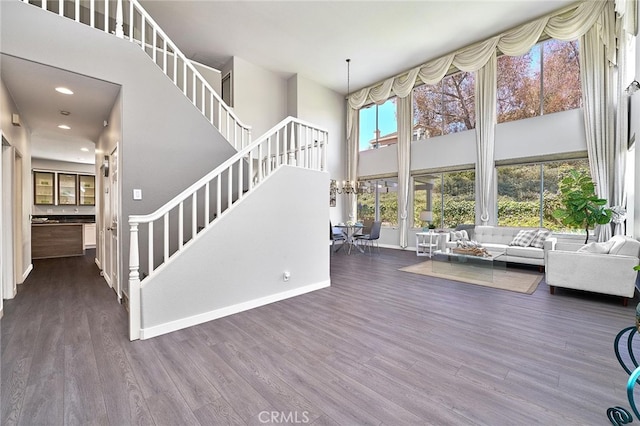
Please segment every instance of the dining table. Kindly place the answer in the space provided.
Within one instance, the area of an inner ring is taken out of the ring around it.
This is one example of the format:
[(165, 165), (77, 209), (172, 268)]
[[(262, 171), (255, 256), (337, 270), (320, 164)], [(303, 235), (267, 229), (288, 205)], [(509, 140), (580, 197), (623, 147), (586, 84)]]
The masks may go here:
[(356, 242), (358, 231), (362, 230), (364, 226), (362, 223), (358, 223), (348, 224), (341, 223), (334, 226), (341, 230), (345, 237), (345, 243), (348, 248), (346, 253), (351, 254), (352, 248), (354, 248), (360, 252), (364, 254), (364, 251)]

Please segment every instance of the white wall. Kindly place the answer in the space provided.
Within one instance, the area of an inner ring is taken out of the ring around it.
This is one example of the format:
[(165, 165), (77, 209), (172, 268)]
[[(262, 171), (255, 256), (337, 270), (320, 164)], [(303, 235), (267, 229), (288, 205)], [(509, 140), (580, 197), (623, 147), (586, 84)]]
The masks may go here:
[(220, 97), (222, 96), (221, 91), (221, 72), (215, 69), (208, 66), (192, 60), (191, 62), (194, 67), (198, 70), (209, 84)]
[[(345, 166), (346, 162), (345, 135), (345, 99), (342, 95), (299, 75), (295, 75), (288, 80), (288, 114), (317, 125), (329, 131), (329, 142), (327, 156), (329, 179), (344, 180), (346, 175)], [(336, 206), (330, 208), (330, 220), (334, 223), (345, 222), (347, 215), (347, 209), (346, 197), (337, 196)], [(328, 197), (329, 180), (327, 181), (327, 201)]]
[[(14, 56), (111, 82), (122, 86), (122, 135), (120, 151), (121, 212), (124, 220), (131, 214), (147, 214), (158, 208), (232, 155), (235, 151), (201, 114), (194, 113), (194, 107), (149, 58), (134, 44), (24, 3), (1, 1), (0, 6), (0, 51)], [(120, 252), (121, 264), (120, 278), (125, 282), (128, 269), (128, 244), (124, 244)], [(132, 188), (143, 189), (143, 200), (133, 201)], [(179, 173), (169, 172), (178, 169)]]
[[(327, 173), (288, 166), (283, 166), (275, 172), (197, 237), (187, 249), (163, 267), (162, 274), (154, 275), (143, 282), (141, 297), (143, 339), (210, 320), (267, 303), (328, 286), (330, 282), (327, 225), (328, 205), (321, 195), (326, 192)], [(290, 272), (291, 279), (285, 283), (282, 275), (286, 271)], [(283, 197), (283, 193), (297, 195)], [(261, 215), (254, 215), (259, 210)]]
[(232, 67), (232, 78), (234, 111), (242, 121), (252, 127), (252, 139), (256, 140), (268, 130), (287, 116), (287, 79), (278, 74), (253, 64), (239, 57), (234, 57)]
[[(0, 199), (5, 208), (1, 215), (2, 226), (0, 230), (0, 254), (3, 258), (1, 268), (7, 280), (13, 280), (13, 248), (12, 244), (14, 231), (13, 226), (14, 221), (11, 200), (12, 195), (10, 191), (11, 181), (9, 181), (13, 172), (13, 159), (17, 153), (22, 157), (22, 227), (20, 231), (22, 235), (22, 265), (17, 265), (20, 269), (17, 274), (25, 278), (31, 268), (31, 230), (29, 217), (32, 200), (30, 133), (29, 125), (22, 116), (22, 126), (15, 126), (11, 124), (12, 114), (20, 113), (15, 104), (8, 89), (0, 78), (0, 132), (9, 145), (2, 148), (3, 156), (6, 160), (1, 168), (2, 182), (0, 186)], [(4, 293), (0, 299), (14, 296), (8, 293)]]

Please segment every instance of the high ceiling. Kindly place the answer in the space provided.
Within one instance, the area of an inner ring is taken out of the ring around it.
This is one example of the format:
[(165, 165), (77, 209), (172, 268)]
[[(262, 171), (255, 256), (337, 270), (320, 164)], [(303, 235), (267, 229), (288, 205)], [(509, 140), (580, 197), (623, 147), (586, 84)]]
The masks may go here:
[(467, 45), (486, 38), (575, 2), (574, 0), (515, 0), (347, 1), (202, 1), (176, 0), (170, 1), (142, 0), (140, 2), (174, 42), (191, 59), (219, 69), (232, 57), (236, 56), (267, 69), (280, 73), (285, 77), (298, 74), (340, 93), (347, 93), (347, 69), (345, 59), (350, 58), (350, 87), (352, 91), (375, 83)]
[[(220, 69), (234, 56), (287, 77), (298, 74), (340, 93), (347, 94), (347, 69), (345, 59), (350, 58), (350, 91), (358, 90), (450, 52), (571, 4), (574, 0), (526, 0), (336, 1), (240, 1), (140, 0), (142, 4), (158, 24), (190, 59)], [(93, 150), (84, 153), (80, 148), (92, 145), (100, 131), (119, 90), (118, 86), (79, 75), (2, 55), (0, 73), (20, 111), (32, 131), (32, 156), (91, 164), (94, 160)], [(80, 88), (69, 98), (51, 91), (63, 84)], [(55, 126), (65, 120), (73, 129), (61, 130)], [(60, 110), (72, 112), (70, 116), (61, 116)]]

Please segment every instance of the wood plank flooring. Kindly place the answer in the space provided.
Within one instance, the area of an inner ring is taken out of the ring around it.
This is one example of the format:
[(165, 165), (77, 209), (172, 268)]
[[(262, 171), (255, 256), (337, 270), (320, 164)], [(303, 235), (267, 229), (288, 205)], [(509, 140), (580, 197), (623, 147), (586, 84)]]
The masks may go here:
[(0, 337), (1, 349), (0, 425), (219, 425), (302, 424), (327, 425), (607, 425), (606, 408), (617, 405), (628, 407), (625, 391), (627, 376), (614, 358), (613, 341), (619, 330), (634, 324), (637, 299), (624, 308), (616, 298), (559, 289), (551, 296), (544, 281), (531, 296), (403, 272), (397, 269), (422, 261), (414, 253), (382, 249), (380, 255), (331, 254), (332, 287), (145, 341), (128, 342), (126, 313), (100, 275), (90, 251), (85, 257), (35, 260), (33, 271), (14, 299), (5, 301)]

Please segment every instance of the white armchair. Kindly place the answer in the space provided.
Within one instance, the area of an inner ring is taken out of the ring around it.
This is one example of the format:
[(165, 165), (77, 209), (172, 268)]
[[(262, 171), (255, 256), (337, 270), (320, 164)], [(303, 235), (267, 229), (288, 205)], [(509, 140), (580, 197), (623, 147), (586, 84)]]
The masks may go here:
[(555, 293), (555, 287), (569, 288), (619, 296), (623, 297), (623, 305), (627, 305), (628, 299), (634, 296), (637, 273), (633, 268), (640, 263), (640, 242), (632, 238), (623, 236), (615, 236), (605, 243), (591, 243), (582, 247), (577, 251), (553, 250), (546, 252), (545, 268), (546, 272), (546, 281), (549, 286), (551, 295)]

